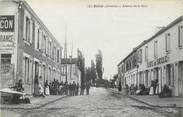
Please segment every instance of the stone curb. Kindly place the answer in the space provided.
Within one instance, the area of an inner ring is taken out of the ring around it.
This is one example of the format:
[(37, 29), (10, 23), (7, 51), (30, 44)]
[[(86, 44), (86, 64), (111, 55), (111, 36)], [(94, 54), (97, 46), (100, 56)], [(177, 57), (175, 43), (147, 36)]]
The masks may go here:
[[(31, 107), (8, 107), (10, 106), (6, 107), (0, 107), (0, 109), (22, 109), (26, 110), (33, 109), (38, 109), (47, 105), (55, 102), (63, 98), (68, 97), (66, 96), (62, 96), (58, 98), (47, 102), (40, 105), (36, 105)], [(26, 105), (26, 104), (25, 103), (25, 105)]]
[(138, 102), (145, 104), (152, 107), (166, 108), (183, 108), (183, 107), (178, 107), (175, 105), (176, 106), (171, 105), (173, 106), (169, 105), (171, 106), (167, 106), (153, 105), (152, 103), (145, 101), (142, 100), (129, 95), (126, 95), (121, 92), (119, 92), (113, 89), (110, 90), (114, 91), (119, 94), (123, 94), (122, 95), (127, 97)]

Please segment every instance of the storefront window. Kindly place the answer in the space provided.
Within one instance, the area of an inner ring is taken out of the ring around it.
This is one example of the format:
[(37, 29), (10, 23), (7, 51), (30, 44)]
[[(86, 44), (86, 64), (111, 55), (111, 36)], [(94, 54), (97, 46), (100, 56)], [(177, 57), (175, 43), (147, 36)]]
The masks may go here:
[(1, 64), (11, 64), (11, 54), (1, 54)]

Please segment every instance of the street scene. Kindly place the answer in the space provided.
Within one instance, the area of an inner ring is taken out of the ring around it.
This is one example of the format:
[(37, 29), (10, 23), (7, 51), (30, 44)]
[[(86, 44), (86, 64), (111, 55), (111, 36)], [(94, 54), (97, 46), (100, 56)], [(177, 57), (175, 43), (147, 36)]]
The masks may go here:
[(141, 103), (128, 98), (126, 96), (118, 94), (115, 90), (113, 90), (102, 88), (92, 88), (91, 90), (91, 94), (88, 96), (86, 96), (66, 97), (53, 103), (46, 105), (45, 106), (38, 109), (21, 109), (23, 110), (17, 109), (1, 110), (1, 114), (3, 117), (7, 117), (7, 115), (11, 116), (12, 117), (177, 117), (181, 116), (181, 111), (175, 109), (167, 108), (166, 109), (160, 108), (154, 108)]
[(0, 117), (183, 117), (183, 11), (183, 0), (161, 0), (157, 1), (147, 0), (104, 0), (100, 1), (94, 0), (76, 1), (70, 0), (66, 1), (58, 0), (0, 0)]

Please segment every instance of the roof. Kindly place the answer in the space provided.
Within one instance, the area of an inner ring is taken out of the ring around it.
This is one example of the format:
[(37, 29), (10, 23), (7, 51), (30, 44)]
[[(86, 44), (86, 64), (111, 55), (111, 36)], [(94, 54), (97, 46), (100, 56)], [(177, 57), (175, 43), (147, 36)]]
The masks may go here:
[(135, 52), (136, 52), (137, 49), (135, 47), (124, 59), (120, 61), (120, 63), (116, 66), (118, 66), (123, 62), (130, 56)]
[[(42, 21), (30, 6), (25, 0), (13, 0), (12, 1), (16, 2), (20, 3), (24, 3), (22, 5), (30, 12), (33, 17), (35, 17), (36, 21), (44, 28), (44, 32), (45, 30), (53, 40), (63, 49), (63, 47), (61, 45), (49, 30), (44, 24)], [(8, 0), (10, 1), (11, 1), (11, 0)]]
[(61, 64), (77, 64), (78, 63), (78, 59), (76, 58), (63, 58), (65, 59), (61, 59)]
[(179, 17), (165, 27), (161, 29), (161, 30), (156, 33), (151, 37), (149, 39), (145, 40), (141, 43), (135, 48), (129, 53), (131, 54), (129, 54), (122, 60), (120, 62), (117, 66), (118, 66), (131, 55), (138, 49), (152, 40), (158, 36), (163, 33), (167, 30), (169, 29), (178, 23), (182, 21), (183, 21), (183, 15)]
[(156, 33), (151, 37), (148, 39), (144, 41), (136, 47), (136, 51), (138, 49), (152, 40), (166, 31), (178, 23), (182, 21), (183, 21), (183, 15), (179, 17), (165, 27), (161, 29), (161, 30)]

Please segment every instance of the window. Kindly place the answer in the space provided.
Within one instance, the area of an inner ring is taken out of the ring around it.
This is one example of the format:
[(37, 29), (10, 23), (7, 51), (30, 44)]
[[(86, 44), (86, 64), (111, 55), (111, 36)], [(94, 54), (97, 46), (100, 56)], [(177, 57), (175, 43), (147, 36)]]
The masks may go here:
[(138, 59), (139, 63), (142, 63), (142, 50), (141, 48), (138, 52)]
[(31, 28), (30, 24), (30, 20), (27, 16), (26, 18), (26, 36), (25, 40), (28, 42), (30, 42), (30, 26)]
[(26, 16), (25, 19), (24, 23), (25, 21), (24, 26), (24, 31), (25, 29), (24, 34), (24, 40), (28, 43), (32, 43), (32, 39), (33, 31), (32, 29), (35, 29), (32, 27), (34, 27), (33, 23), (30, 17)]
[(1, 64), (11, 64), (11, 54), (1, 54)]
[(49, 47), (48, 54), (50, 57), (51, 59), (51, 41), (49, 41), (49, 44), (48, 47), (49, 45), (48, 49)]
[(54, 44), (52, 44), (52, 59), (54, 59)]
[(165, 36), (165, 48), (166, 52), (169, 52), (170, 50), (170, 33), (166, 33)]
[(148, 46), (146, 46), (145, 49), (145, 61), (148, 61)]
[(158, 56), (158, 44), (157, 46), (158, 42), (156, 41), (154, 41), (154, 57), (157, 58)]
[(54, 56), (54, 58), (53, 58), (56, 62), (56, 47), (54, 45), (54, 52), (53, 50)]
[(29, 81), (29, 58), (25, 57), (24, 62), (24, 73), (25, 83), (28, 83)]
[(49, 53), (49, 38), (47, 36), (46, 41), (46, 54), (48, 57)]
[(37, 49), (39, 49), (39, 44), (40, 46), (39, 42), (40, 44), (40, 29), (38, 29), (37, 32)]
[(43, 33), (41, 29), (39, 31), (39, 50), (43, 49), (42, 48), (42, 45)]
[(178, 26), (178, 46), (181, 48), (183, 48), (183, 26)]
[(58, 49), (57, 52), (57, 62), (59, 62), (59, 57), (60, 59), (59, 55), (60, 57), (60, 53)]
[(46, 37), (43, 33), (43, 39), (42, 46), (42, 50), (45, 54), (46, 52)]

